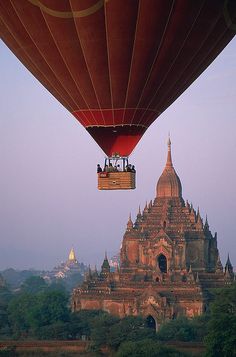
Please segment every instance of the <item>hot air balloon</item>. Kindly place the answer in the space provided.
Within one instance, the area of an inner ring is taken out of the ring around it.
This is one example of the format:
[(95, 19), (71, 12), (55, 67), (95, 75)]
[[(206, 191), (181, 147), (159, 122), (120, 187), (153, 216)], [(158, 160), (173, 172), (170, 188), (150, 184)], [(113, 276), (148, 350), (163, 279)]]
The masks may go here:
[(46, 88), (62, 103), (87, 130), (108, 157), (128, 157), (147, 129), (160, 114), (183, 93), (217, 56), (235, 35), (236, 0), (63, 0), (8, 0), (0, 2), (0, 34), (6, 44), (19, 59)]

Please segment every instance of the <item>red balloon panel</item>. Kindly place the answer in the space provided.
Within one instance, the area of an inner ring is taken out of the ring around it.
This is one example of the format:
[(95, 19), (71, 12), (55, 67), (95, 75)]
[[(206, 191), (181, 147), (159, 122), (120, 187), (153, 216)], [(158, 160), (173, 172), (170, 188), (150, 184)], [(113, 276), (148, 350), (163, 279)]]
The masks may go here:
[(106, 154), (110, 155), (114, 152), (118, 152), (122, 155), (129, 155), (145, 131), (151, 124), (207, 67), (235, 35), (236, 7), (236, 0), (126, 0), (9, 0), (0, 2), (0, 33), (3, 40), (19, 59), (48, 90), (69, 110), (90, 133)]

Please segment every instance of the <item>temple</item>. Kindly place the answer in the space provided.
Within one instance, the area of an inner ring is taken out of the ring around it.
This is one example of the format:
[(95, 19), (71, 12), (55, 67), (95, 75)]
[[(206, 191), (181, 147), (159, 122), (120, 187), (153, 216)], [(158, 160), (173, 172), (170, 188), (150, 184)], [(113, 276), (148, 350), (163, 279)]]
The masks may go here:
[(82, 263), (78, 262), (78, 261), (75, 254), (74, 248), (71, 248), (70, 252), (69, 253), (67, 261), (63, 262), (57, 266), (53, 268), (53, 270), (45, 275), (44, 278), (49, 280), (58, 279), (64, 279), (68, 278), (77, 274), (80, 274), (82, 279), (82, 277), (87, 270), (87, 267)]
[(192, 205), (183, 199), (181, 182), (173, 166), (171, 154), (171, 142), (169, 138), (166, 165), (157, 183), (155, 199), (145, 206), (143, 212), (139, 209), (135, 222), (129, 217), (120, 252), (120, 265), (115, 272), (111, 272), (108, 260), (106, 255), (100, 273), (90, 269), (82, 286), (75, 289), (72, 298), (72, 310), (77, 311), (83, 309), (101, 309), (122, 317), (129, 315), (140, 315), (152, 322), (156, 329), (164, 321), (175, 318), (180, 315), (191, 317), (198, 315), (207, 310), (211, 295), (211, 290), (231, 283), (235, 279), (229, 256), (224, 270), (223, 269), (217, 247), (217, 233), (213, 236), (210, 230), (207, 217), (204, 224), (199, 211), (195, 211)]

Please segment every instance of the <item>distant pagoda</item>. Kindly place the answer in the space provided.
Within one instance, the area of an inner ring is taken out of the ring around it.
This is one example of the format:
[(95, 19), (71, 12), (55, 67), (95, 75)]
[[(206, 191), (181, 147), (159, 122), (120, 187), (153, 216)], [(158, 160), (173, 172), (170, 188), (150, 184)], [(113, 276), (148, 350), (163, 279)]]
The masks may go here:
[(100, 275), (96, 272), (90, 272), (82, 286), (74, 290), (72, 298), (72, 310), (77, 311), (83, 309), (102, 309), (120, 317), (131, 315), (141, 315), (153, 321), (156, 327), (164, 321), (183, 315), (190, 317), (199, 315), (207, 309), (211, 296), (209, 290), (230, 284), (235, 278), (229, 256), (224, 271), (221, 263), (217, 245), (217, 233), (213, 236), (210, 230), (207, 217), (204, 224), (198, 208), (197, 212), (190, 203), (183, 201), (181, 182), (173, 166), (171, 154), (171, 142), (169, 138), (166, 165), (157, 183), (155, 199), (145, 206), (143, 212), (139, 209), (135, 222), (129, 217), (120, 252), (120, 263), (115, 272), (111, 272), (107, 264), (107, 257), (105, 257)]
[(53, 268), (53, 270), (48, 274), (51, 279), (55, 278), (59, 278), (63, 279), (68, 277), (72, 275), (73, 274), (80, 274), (83, 276), (85, 272), (87, 269), (83, 263), (79, 263), (76, 257), (75, 253), (74, 248), (71, 248), (68, 258), (66, 262), (62, 262), (61, 264)]

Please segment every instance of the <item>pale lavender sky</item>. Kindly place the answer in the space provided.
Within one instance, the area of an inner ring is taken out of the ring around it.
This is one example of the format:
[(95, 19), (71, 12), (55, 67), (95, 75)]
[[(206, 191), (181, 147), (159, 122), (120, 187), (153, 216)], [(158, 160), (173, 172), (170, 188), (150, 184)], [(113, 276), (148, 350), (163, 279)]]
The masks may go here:
[(155, 187), (166, 160), (168, 131), (171, 131), (173, 163), (183, 185), (183, 197), (193, 203), (196, 210), (199, 205), (203, 219), (207, 213), (212, 232), (218, 231), (218, 244), (223, 264), (229, 251), (232, 263), (236, 266), (236, 76), (236, 40), (234, 39), (206, 71), (148, 130), (132, 155), (131, 160), (137, 167), (137, 189), (133, 191), (97, 191), (96, 172), (96, 164), (103, 161), (104, 154), (85, 130), (20, 63), (4, 44), (0, 42), (0, 96), (1, 100), (0, 113), (0, 160), (1, 164), (0, 185), (0, 270), (9, 267), (50, 269), (62, 260), (66, 260), (70, 249), (73, 245), (79, 260), (87, 263), (100, 265), (106, 249), (110, 255), (118, 251), (126, 225), (129, 213), (135, 218), (140, 203), (142, 209), (146, 201), (155, 198)]

